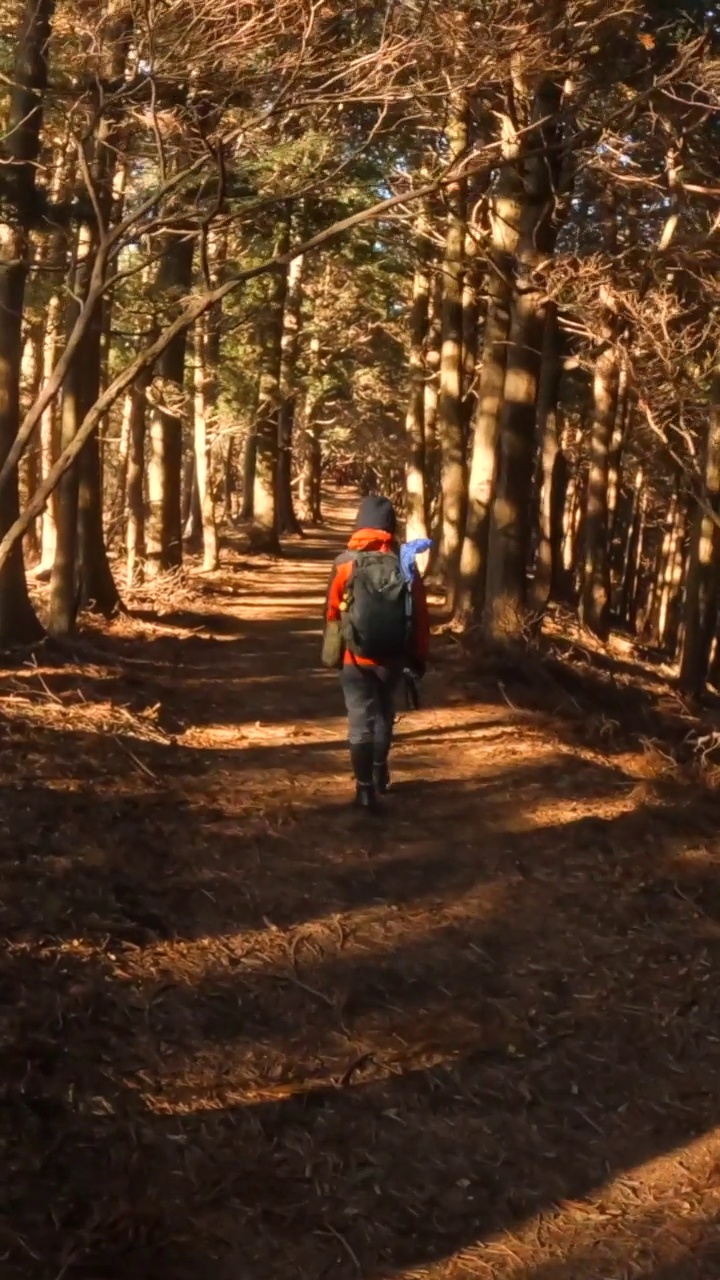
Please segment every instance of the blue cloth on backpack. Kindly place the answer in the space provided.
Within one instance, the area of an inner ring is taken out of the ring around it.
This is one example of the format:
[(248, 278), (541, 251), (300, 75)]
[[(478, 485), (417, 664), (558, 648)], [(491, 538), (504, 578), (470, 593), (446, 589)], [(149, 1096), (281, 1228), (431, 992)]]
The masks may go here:
[(400, 562), (403, 575), (407, 582), (411, 583), (417, 572), (416, 560), (417, 556), (431, 549), (432, 545), (432, 540), (428, 538), (419, 538), (402, 545), (400, 552)]

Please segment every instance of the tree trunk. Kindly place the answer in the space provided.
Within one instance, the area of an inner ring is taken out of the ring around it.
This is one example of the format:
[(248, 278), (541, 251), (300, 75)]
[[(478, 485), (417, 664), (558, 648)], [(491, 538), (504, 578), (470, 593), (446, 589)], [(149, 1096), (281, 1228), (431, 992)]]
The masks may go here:
[(194, 445), (195, 479), (200, 527), (202, 532), (203, 554), (203, 570), (214, 571), (219, 567), (218, 543), (210, 471), (210, 455), (215, 409), (216, 370), (210, 361), (210, 337), (205, 317), (196, 322), (195, 331), (194, 390)]
[(691, 537), (684, 620), (684, 636), (679, 673), (680, 687), (689, 694), (700, 696), (705, 689), (713, 640), (716, 633), (718, 617), (718, 591), (720, 584), (720, 532), (710, 513), (720, 517), (720, 366), (714, 370), (711, 384), (710, 409), (703, 461), (703, 490), (695, 512)]
[[(183, 541), (189, 550), (199, 552), (202, 546), (202, 523), (197, 476), (195, 453), (193, 447), (193, 452), (184, 455), (182, 465), (181, 523), (183, 531)], [(193, 441), (194, 439), (194, 408), (192, 415)]]
[(678, 474), (676, 480), (662, 532), (662, 537), (657, 551), (643, 627), (643, 634), (657, 645), (661, 645), (660, 617), (663, 610), (663, 593), (669, 590), (674, 550), (678, 532), (678, 519), (680, 496), (679, 482), (680, 478)]
[(611, 585), (610, 578), (608, 514), (608, 490), (610, 453), (618, 407), (619, 369), (617, 351), (614, 345), (607, 345), (601, 352), (596, 362), (594, 381), (594, 415), (584, 528), (585, 547), (584, 572), (580, 614), (583, 624), (601, 639), (606, 640), (609, 634)]
[(146, 551), (145, 540), (145, 507), (143, 489), (145, 461), (146, 409), (147, 405), (146, 394), (150, 376), (149, 372), (137, 382), (130, 393), (131, 403), (129, 418), (129, 446), (127, 476), (127, 519), (126, 538), (127, 560), (127, 584), (129, 588), (139, 585), (143, 578)]
[(415, 229), (415, 268), (412, 299), (409, 320), (409, 394), (405, 425), (407, 457), (405, 476), (406, 514), (406, 536), (408, 540), (427, 537), (425, 410), (425, 390), (426, 372), (425, 349), (429, 320), (431, 243), (428, 236), (429, 224), (427, 208), (422, 207), (417, 217)]
[(547, 312), (544, 337), (542, 370), (538, 401), (537, 422), (541, 456), (541, 480), (540, 485), (537, 554), (531, 600), (532, 613), (539, 619), (546, 609), (558, 579), (558, 561), (561, 542), (562, 514), (567, 476), (567, 467), (561, 447), (558, 404), (562, 371), (562, 337), (555, 305), (550, 303)]
[[(302, 480), (302, 492), (305, 518), (315, 526), (322, 525), (322, 460), (321, 427), (314, 421), (321, 393), (320, 340), (317, 332), (319, 314), (326, 294), (323, 288), (316, 300), (313, 321), (315, 330), (310, 341), (310, 353), (303, 414), (303, 425), (305, 436), (305, 453)], [(329, 277), (326, 271), (325, 282), (327, 287)]]
[[(49, 378), (56, 363), (62, 313), (61, 295), (57, 291), (50, 299), (46, 314), (43, 348), (43, 362), (42, 379), (44, 384)], [(41, 478), (46, 478), (55, 460), (59, 442), (59, 424), (57, 400), (53, 400), (43, 413), (40, 426)], [(42, 516), (40, 572), (49, 574), (54, 559), (56, 539), (56, 519), (55, 515), (57, 496), (54, 492)]]
[[(288, 283), (288, 268), (284, 265), (277, 268), (272, 276), (264, 320), (257, 412), (254, 425), (255, 453), (253, 496), (253, 523), (252, 540), (256, 549), (271, 552), (279, 551), (277, 487), (278, 450), (283, 319)], [(280, 256), (286, 253), (290, 243), (291, 221), (291, 204), (287, 201), (282, 214), (275, 246), (275, 255)]]
[(126, 395), (123, 405), (120, 433), (114, 479), (114, 489), (111, 507), (108, 535), (108, 541), (111, 546), (120, 531), (124, 531), (127, 486), (130, 449), (130, 430), (133, 402), (133, 396), (131, 392)]
[(484, 334), (482, 367), (474, 416), (466, 524), (461, 556), (459, 582), (455, 614), (457, 622), (462, 626), (468, 625), (482, 609), (485, 584), (488, 531), (496, 468), (496, 448), (506, 369), (510, 314), (512, 256), (515, 246), (507, 253), (502, 250), (506, 235), (512, 236), (514, 206), (499, 193), (495, 203), (493, 222), (494, 247), (488, 286), (488, 301)]
[[(42, 329), (40, 325), (35, 324), (28, 327), (21, 364), (21, 389), (20, 394), (21, 412), (25, 412), (35, 402), (40, 389), (42, 362)], [(36, 439), (31, 444), (20, 464), (19, 473), (19, 484), (20, 500), (23, 504), (30, 501), (38, 488), (40, 477), (40, 455)], [(24, 539), (25, 560), (31, 562), (35, 571), (40, 559), (39, 521), (35, 520), (30, 526)]]
[[(0, 215), (0, 435), (0, 467), (15, 441), (19, 425), (20, 369), (22, 354), (22, 325), (29, 246), (28, 229), (33, 218), (36, 192), (35, 178), (47, 77), (46, 55), (55, 0), (26, 0), (20, 16), (12, 73), (10, 99), (0, 151), (3, 174), (3, 209)], [(43, 634), (29, 599), (21, 543), (16, 545), (0, 574), (0, 644), (31, 642)], [(19, 513), (17, 469), (13, 470), (0, 496), (0, 539), (9, 530)]]
[[(67, 227), (60, 226), (44, 237), (43, 262), (51, 273), (55, 284), (45, 312), (42, 359), (42, 385), (48, 381), (55, 366), (62, 340), (64, 281), (67, 272), (69, 239)], [(59, 441), (59, 403), (56, 397), (42, 414), (40, 425), (40, 476), (45, 480), (57, 456)], [(52, 493), (41, 519), (41, 553), (37, 576), (44, 579), (49, 579), (55, 554), (56, 538), (55, 514), (57, 495)], [(76, 166), (70, 148), (66, 145), (58, 150), (55, 159), (50, 190), (51, 198), (55, 203), (67, 198), (74, 178)]]
[[(109, 617), (114, 613), (120, 604), (120, 599), (107, 556), (103, 524), (103, 492), (99, 433), (95, 432), (86, 443), (78, 460), (79, 471), (77, 497), (78, 503), (78, 599), (81, 606)], [(99, 304), (89, 326), (81, 348), (82, 360), (77, 372), (79, 386), (74, 402), (77, 428), (100, 394), (103, 322), (104, 304)]]
[(617, 412), (614, 426), (609, 458), (608, 489), (608, 522), (609, 534), (612, 539), (621, 486), (622, 460), (627, 431), (630, 407), (629, 362), (624, 352), (620, 359), (618, 379)]
[(248, 428), (243, 457), (243, 491), (241, 511), (241, 521), (246, 522), (252, 521), (254, 510), (254, 492), (257, 445), (255, 426), (254, 420)]
[[(516, 188), (518, 240), (507, 361), (497, 443), (495, 487), (489, 525), (484, 620), (485, 631), (491, 639), (501, 641), (520, 639), (526, 626), (527, 575), (532, 527), (530, 516), (535, 452), (537, 407), (546, 312), (545, 293), (536, 276), (541, 263), (554, 252), (558, 228), (556, 203), (560, 182), (561, 155), (556, 147), (547, 157), (536, 154), (542, 147), (558, 141), (558, 114), (563, 97), (559, 85), (544, 80), (529, 97), (528, 121), (535, 126), (518, 139), (513, 130), (512, 141), (517, 150), (519, 189)], [(516, 75), (516, 98), (527, 91), (520, 75)]]
[[(148, 517), (146, 527), (146, 568), (150, 577), (182, 564), (182, 429), (185, 403), (184, 379), (187, 336), (184, 330), (173, 338), (156, 365), (153, 389), (156, 394), (150, 422), (150, 455), (148, 471)], [(194, 244), (191, 236), (167, 235), (156, 283), (159, 298), (168, 297), (171, 313), (191, 288)]]
[[(86, 442), (76, 464), (78, 474), (58, 491), (58, 504), (64, 508), (57, 522), (57, 540), (51, 585), (51, 624), (54, 634), (67, 634), (73, 630), (79, 604), (110, 617), (121, 603), (106, 552), (103, 523), (103, 493), (99, 435), (96, 431)], [(63, 390), (62, 443), (65, 448), (100, 395), (106, 308), (110, 305), (108, 297), (98, 298)], [(107, 110), (96, 122), (91, 168), (94, 197), (104, 226), (109, 224), (113, 210), (114, 182), (119, 151), (120, 127), (117, 110)], [(110, 81), (123, 77), (133, 22), (126, 12), (118, 14), (110, 4), (104, 28), (98, 33), (103, 46), (103, 73)], [(100, 229), (95, 221), (81, 227), (76, 264), (74, 295), (67, 321), (72, 324), (85, 300), (95, 257), (100, 243)], [(62, 536), (67, 545), (59, 545)], [(77, 521), (77, 530), (70, 528)]]
[(476, 384), (480, 309), (480, 286), (482, 271), (477, 236), (479, 228), (467, 226), (465, 239), (462, 302), (462, 413), (465, 456), (478, 397), (478, 389)]
[(228, 526), (235, 520), (237, 514), (236, 509), (237, 482), (236, 469), (236, 439), (234, 435), (229, 435), (221, 445), (222, 469), (223, 519)]
[(441, 269), (435, 269), (431, 281), (427, 337), (425, 345), (425, 358), (426, 370), (424, 394), (424, 445), (425, 491), (428, 531), (434, 543), (431, 555), (431, 569), (439, 561), (439, 537), (442, 521), (442, 491), (440, 481), (441, 472), (437, 432), (439, 397), (439, 376), (441, 356), (443, 278)]
[[(56, 545), (50, 581), (48, 630), (55, 636), (66, 637), (74, 631), (79, 603), (79, 596), (77, 576), (79, 467), (74, 464), (61, 478), (56, 489)], [(73, 441), (83, 416), (81, 402), (81, 371), (85, 345), (82, 341), (69, 370), (63, 387), (60, 418), (60, 452), (64, 451)], [(79, 232), (76, 250), (76, 258), (72, 276), (74, 280), (73, 300), (68, 308), (67, 325), (69, 330), (76, 316), (84, 293), (91, 250), (91, 234), (87, 227), (82, 227)]]
[(637, 632), (637, 622), (639, 610), (642, 569), (645, 547), (647, 504), (647, 492), (644, 486), (644, 476), (641, 468), (636, 474), (633, 506), (623, 575), (621, 599), (621, 616), (632, 633)]
[[(466, 227), (466, 181), (460, 179), (447, 187), (448, 213), (443, 265), (442, 335), (439, 384), (438, 433), (442, 462), (442, 524), (440, 564), (447, 590), (448, 605), (453, 608), (458, 573), (467, 497), (467, 475), (462, 394), (463, 372), (463, 274)], [(451, 116), (447, 129), (448, 161), (457, 160), (466, 150), (468, 143), (468, 103), (464, 93), (454, 94), (450, 107)]]
[(531, 531), (530, 517), (536, 425), (536, 407), (541, 368), (541, 351), (544, 316), (539, 297), (531, 285), (530, 276), (518, 275), (520, 293), (515, 300), (510, 331), (507, 367), (497, 449), (497, 469), (489, 532), (484, 622), (487, 635), (497, 641), (518, 639), (523, 635), (525, 623), (526, 587)]
[(678, 636), (682, 613), (682, 600), (686, 575), (686, 512), (681, 502), (678, 507), (671, 543), (671, 551), (667, 571), (667, 577), (664, 583), (661, 597), (659, 622), (660, 632), (660, 644), (670, 657), (674, 659), (677, 649)]
[(281, 356), (278, 454), (278, 516), (279, 532), (289, 534), (298, 534), (303, 531), (294, 509), (292, 489), (293, 469), (293, 439), (297, 392), (297, 376), (303, 295), (303, 256), (293, 259), (288, 271), (287, 292), (284, 306), (281, 345)]

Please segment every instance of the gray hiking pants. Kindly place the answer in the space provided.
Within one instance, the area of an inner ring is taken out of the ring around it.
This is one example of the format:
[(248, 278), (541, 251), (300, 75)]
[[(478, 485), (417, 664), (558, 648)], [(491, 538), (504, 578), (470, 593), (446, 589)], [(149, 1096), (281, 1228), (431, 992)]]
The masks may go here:
[(343, 667), (340, 678), (349, 721), (348, 737), (350, 746), (373, 743), (374, 749), (375, 764), (385, 764), (389, 755), (393, 734), (395, 694), (402, 674), (400, 669), (362, 666), (350, 663)]

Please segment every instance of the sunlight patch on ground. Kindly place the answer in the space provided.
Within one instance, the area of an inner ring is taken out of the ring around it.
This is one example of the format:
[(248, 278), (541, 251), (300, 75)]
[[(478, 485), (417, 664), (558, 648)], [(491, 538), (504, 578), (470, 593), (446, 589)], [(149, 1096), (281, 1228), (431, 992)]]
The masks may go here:
[(720, 1129), (716, 1129), (680, 1148), (628, 1170), (581, 1199), (565, 1201), (528, 1220), (516, 1231), (504, 1233), (450, 1256), (434, 1268), (398, 1274), (397, 1280), (408, 1280), (421, 1274), (424, 1280), (587, 1280), (646, 1280), (661, 1266), (663, 1280), (678, 1273), (691, 1250), (714, 1234), (712, 1223), (720, 1207)]

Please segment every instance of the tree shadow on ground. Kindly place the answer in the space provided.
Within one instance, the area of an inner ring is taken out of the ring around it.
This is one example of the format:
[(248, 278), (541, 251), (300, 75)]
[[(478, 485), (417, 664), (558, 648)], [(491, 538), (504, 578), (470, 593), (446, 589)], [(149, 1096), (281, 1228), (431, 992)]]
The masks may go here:
[[(708, 1029), (717, 1026), (720, 910), (716, 887), (718, 805), (714, 798), (666, 782), (663, 793), (631, 797), (623, 771), (581, 761), (563, 777), (552, 755), (453, 779), (434, 778), (373, 825), (347, 814), (328, 790), (324, 746), (258, 748), (258, 769), (266, 773), (268, 756), (317, 770), (318, 788), (296, 806), (272, 792), (238, 823), (191, 793), (181, 809), (172, 784), (156, 790), (125, 761), (113, 777), (74, 790), (53, 734), (27, 745), (47, 771), (34, 790), (7, 780), (0, 806), (5, 830), (1, 930), (8, 943), (2, 959), (4, 1078), (0, 1147), (10, 1187), (0, 1233), (6, 1280), (205, 1280), (274, 1280), (291, 1276), (378, 1280), (434, 1267), (433, 1276), (518, 1277), (513, 1251), (483, 1253), (508, 1232), (527, 1244), (527, 1277), (589, 1280), (608, 1216), (596, 1208), (614, 1179), (661, 1155), (676, 1169), (683, 1204), (706, 1210), (715, 1192), (693, 1174), (686, 1144), (712, 1132), (720, 1114), (720, 1042)], [(662, 1273), (679, 1203), (670, 1177), (647, 1278), (718, 1274), (701, 1228), (684, 1271)], [(578, 1250), (567, 1214), (565, 1257), (546, 1263), (537, 1222), (571, 1201), (595, 1216), (591, 1241)], [(150, 743), (153, 772), (162, 777), (167, 749)], [(89, 748), (98, 768), (107, 767), (97, 742)], [(551, 793), (555, 808), (550, 822), (541, 808)], [(620, 1242), (613, 1275), (624, 1265)]]

